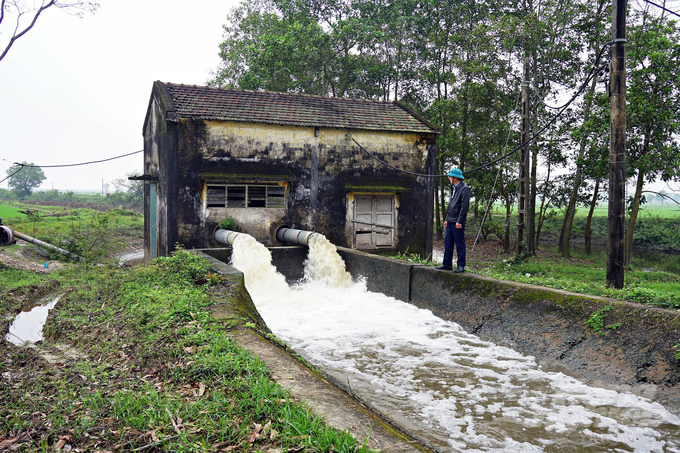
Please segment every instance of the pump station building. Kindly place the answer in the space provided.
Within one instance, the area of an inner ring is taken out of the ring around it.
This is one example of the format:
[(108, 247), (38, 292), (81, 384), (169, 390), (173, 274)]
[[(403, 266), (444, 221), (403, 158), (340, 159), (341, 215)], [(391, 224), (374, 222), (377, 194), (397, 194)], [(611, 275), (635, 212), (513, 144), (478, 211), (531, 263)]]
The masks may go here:
[[(214, 232), (221, 220), (232, 218), (241, 232), (248, 233), (268, 246), (276, 244), (276, 230), (282, 226), (322, 233), (336, 245), (373, 252), (407, 251), (426, 255), (432, 252), (434, 178), (401, 172), (434, 175), (437, 131), (433, 125), (399, 102), (377, 101), (182, 85), (156, 81), (153, 87), (144, 125), (145, 235), (145, 256), (147, 260), (170, 253), (178, 243), (186, 248), (205, 248), (219, 245), (214, 238)], [(357, 142), (380, 161), (361, 150)]]

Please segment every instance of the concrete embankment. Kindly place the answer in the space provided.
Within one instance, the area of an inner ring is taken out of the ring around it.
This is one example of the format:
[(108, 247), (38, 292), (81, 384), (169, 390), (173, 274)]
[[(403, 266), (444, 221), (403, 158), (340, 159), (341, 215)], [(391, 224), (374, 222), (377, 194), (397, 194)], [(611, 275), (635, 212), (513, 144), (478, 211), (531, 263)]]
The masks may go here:
[[(342, 248), (337, 248), (354, 278), (360, 275), (368, 278), (368, 290), (382, 293), (431, 311), (440, 318), (458, 323), (467, 331), (492, 342), (513, 348), (525, 354), (534, 356), (545, 370), (562, 372), (593, 384), (631, 391), (659, 402), (675, 413), (680, 413), (680, 362), (676, 357), (675, 345), (680, 343), (680, 317), (678, 312), (603, 298), (578, 294), (531, 285), (497, 280), (470, 274), (455, 274), (428, 267)], [(302, 278), (307, 249), (302, 247), (271, 247), (274, 265), (290, 280)], [(230, 249), (213, 249), (206, 252), (218, 259), (228, 261)], [(587, 323), (599, 318), (602, 327), (596, 330)]]

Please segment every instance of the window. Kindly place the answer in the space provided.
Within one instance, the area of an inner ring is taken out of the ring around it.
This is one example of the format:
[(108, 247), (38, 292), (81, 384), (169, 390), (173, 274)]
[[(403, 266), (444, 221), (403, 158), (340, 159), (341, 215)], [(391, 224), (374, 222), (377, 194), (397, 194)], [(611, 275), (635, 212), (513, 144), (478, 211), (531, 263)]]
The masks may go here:
[(206, 197), (207, 207), (247, 208), (277, 208), (281, 209), (285, 208), (285, 187), (277, 185), (219, 185), (207, 184)]

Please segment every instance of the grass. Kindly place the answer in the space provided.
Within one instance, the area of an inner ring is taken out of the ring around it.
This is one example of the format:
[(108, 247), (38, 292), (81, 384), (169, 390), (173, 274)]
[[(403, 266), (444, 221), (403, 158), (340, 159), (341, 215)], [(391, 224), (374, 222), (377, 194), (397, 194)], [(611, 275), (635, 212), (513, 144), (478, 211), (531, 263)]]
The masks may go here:
[[(233, 341), (228, 326), (211, 316), (208, 307), (235, 295), (236, 284), (226, 278), (209, 278), (209, 264), (191, 253), (180, 251), (172, 257), (158, 259), (152, 265), (131, 269), (74, 265), (48, 275), (33, 275), (19, 270), (10, 277), (0, 271), (0, 309), (2, 313), (15, 312), (22, 303), (40, 293), (55, 291), (64, 294), (44, 328), (48, 344), (63, 343), (78, 352), (78, 356), (60, 358), (56, 364), (46, 364), (39, 356), (40, 350), (15, 347), (6, 342), (1, 349), (0, 372), (6, 381), (0, 389), (0, 438), (13, 440), (11, 445), (25, 451), (54, 451), (66, 446), (82, 451), (109, 450), (128, 451), (146, 447), (169, 451), (257, 451), (362, 452), (368, 449), (347, 432), (330, 429), (304, 405), (294, 401), (286, 391), (272, 381), (268, 371), (261, 362)], [(23, 283), (10, 289), (5, 285), (12, 277)]]
[(566, 259), (554, 253), (546, 252), (539, 252), (538, 256), (521, 259), (507, 258), (476, 267), (473, 272), (498, 279), (527, 283), (575, 292), (652, 305), (667, 308), (680, 308), (680, 276), (666, 272), (646, 271), (627, 271), (625, 277), (625, 287), (620, 290), (606, 287), (606, 266), (604, 262), (596, 260), (576, 257)]
[(26, 218), (26, 214), (19, 212), (21, 209), (17, 207), (11, 206), (3, 204), (7, 202), (0, 202), (0, 216), (5, 222), (10, 219), (21, 219)]
[(99, 261), (122, 250), (131, 243), (140, 243), (143, 230), (143, 215), (122, 209), (113, 209), (103, 212), (87, 208), (72, 208), (60, 206), (45, 206), (24, 204), (17, 202), (3, 202), (3, 209), (28, 211), (31, 215), (3, 218), (3, 223), (16, 231), (41, 240), (67, 250), (89, 261)]

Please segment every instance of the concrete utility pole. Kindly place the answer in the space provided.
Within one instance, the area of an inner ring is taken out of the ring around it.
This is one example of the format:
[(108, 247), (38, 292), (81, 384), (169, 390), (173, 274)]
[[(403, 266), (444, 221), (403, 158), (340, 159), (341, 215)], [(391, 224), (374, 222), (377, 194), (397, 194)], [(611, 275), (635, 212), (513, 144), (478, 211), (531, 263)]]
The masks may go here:
[(530, 150), (528, 141), (530, 137), (529, 118), (528, 63), (528, 58), (525, 58), (524, 63), (522, 89), (521, 133), (520, 143), (524, 144), (520, 153), (520, 158), (518, 198), (518, 214), (517, 237), (516, 254), (519, 255), (527, 251), (533, 250), (533, 247), (528, 243), (528, 239), (532, 237), (526, 230), (530, 206)]
[(613, 43), (611, 47), (611, 67), (610, 96), (611, 112), (610, 116), (611, 124), (609, 170), (608, 228), (607, 251), (607, 263), (606, 280), (607, 286), (621, 289), (624, 285), (624, 257), (625, 249), (624, 245), (626, 164), (625, 145), (626, 110), (625, 55), (626, 31), (626, 12), (627, 0), (614, 0), (613, 7), (612, 29)]

